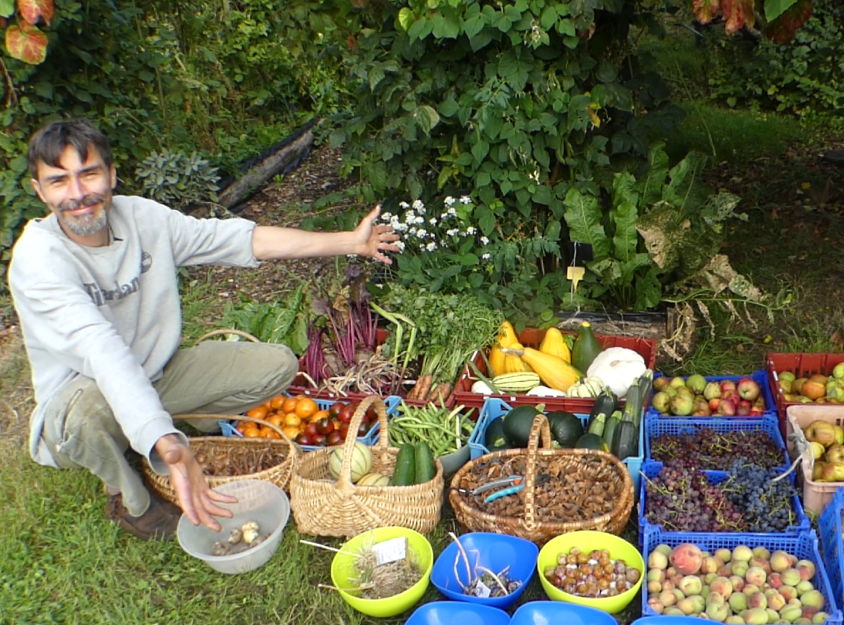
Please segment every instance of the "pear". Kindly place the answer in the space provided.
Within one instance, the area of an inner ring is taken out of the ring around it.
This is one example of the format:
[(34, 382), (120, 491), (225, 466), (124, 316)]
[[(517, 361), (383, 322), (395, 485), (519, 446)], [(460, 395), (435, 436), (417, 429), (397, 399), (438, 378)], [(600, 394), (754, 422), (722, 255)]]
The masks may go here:
[(827, 448), (824, 457), (824, 461), (834, 464), (844, 464), (844, 445), (834, 443)]
[(809, 442), (809, 448), (812, 455), (813, 459), (818, 460), (822, 458), (826, 450), (823, 445), (815, 441)]

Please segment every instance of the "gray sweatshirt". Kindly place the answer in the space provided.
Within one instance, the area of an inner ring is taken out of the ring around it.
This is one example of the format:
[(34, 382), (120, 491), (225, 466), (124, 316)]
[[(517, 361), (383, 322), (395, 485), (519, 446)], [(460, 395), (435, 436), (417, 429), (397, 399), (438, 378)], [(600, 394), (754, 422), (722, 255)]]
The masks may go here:
[(255, 267), (259, 264), (252, 253), (251, 239), (255, 223), (242, 219), (195, 219), (147, 199), (115, 195), (108, 219), (114, 239), (105, 247), (86, 247), (73, 242), (63, 233), (54, 215), (30, 221), (14, 246), (8, 279), (30, 362), (37, 406), (30, 418), (30, 452), (36, 463), (58, 466), (41, 437), (44, 423), (43, 404), (62, 386), (81, 374), (95, 380), (133, 449), (148, 459), (159, 473), (166, 469), (152, 449), (163, 434), (178, 433), (152, 385), (180, 345), (182, 320), (177, 280), (177, 267), (202, 264)]

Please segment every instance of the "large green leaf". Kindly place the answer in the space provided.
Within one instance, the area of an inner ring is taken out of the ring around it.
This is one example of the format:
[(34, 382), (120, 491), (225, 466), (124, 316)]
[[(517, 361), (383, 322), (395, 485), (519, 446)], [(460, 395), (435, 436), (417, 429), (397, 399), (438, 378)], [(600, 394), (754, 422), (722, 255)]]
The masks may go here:
[(768, 22), (773, 21), (793, 5), (796, 4), (797, 0), (765, 0), (764, 7), (765, 17)]
[(582, 193), (577, 189), (573, 187), (568, 192), (564, 201), (565, 207), (564, 217), (568, 227), (570, 240), (590, 244), (593, 249), (593, 260), (597, 262), (608, 257), (610, 252), (610, 244), (602, 224), (602, 213), (597, 198)]
[(612, 207), (610, 213), (614, 228), (613, 237), (613, 246), (614, 256), (622, 261), (627, 261), (635, 255), (638, 244), (638, 234), (636, 230), (638, 196), (635, 190), (636, 180), (632, 174), (625, 172), (616, 174), (613, 181)]

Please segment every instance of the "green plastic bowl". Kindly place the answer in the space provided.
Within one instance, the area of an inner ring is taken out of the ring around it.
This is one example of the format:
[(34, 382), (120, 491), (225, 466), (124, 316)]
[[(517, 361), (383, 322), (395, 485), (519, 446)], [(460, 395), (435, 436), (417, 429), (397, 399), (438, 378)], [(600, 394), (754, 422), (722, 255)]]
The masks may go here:
[[(645, 566), (643, 557), (636, 547), (619, 536), (605, 532), (584, 530), (572, 532), (557, 536), (546, 543), (540, 551), (537, 560), (537, 572), (546, 595), (549, 599), (591, 607), (613, 614), (620, 612), (633, 600), (642, 584)], [(639, 580), (628, 590), (618, 595), (600, 598), (587, 598), (567, 593), (555, 586), (546, 578), (544, 571), (548, 568), (556, 565), (559, 554), (563, 552), (568, 553), (574, 546), (583, 551), (590, 551), (596, 549), (607, 549), (612, 559), (623, 559), (628, 565), (637, 568), (640, 573)]]
[[(434, 558), (432, 546), (425, 536), (409, 528), (390, 526), (366, 531), (348, 540), (334, 557), (331, 564), (331, 579), (340, 594), (349, 605), (361, 613), (380, 618), (395, 616), (410, 609), (420, 600), (428, 587)], [(405, 537), (408, 551), (415, 560), (417, 565), (422, 572), (422, 576), (413, 586), (394, 596), (378, 599), (365, 599), (347, 590), (355, 586), (354, 579), (357, 575), (356, 563), (358, 554), (365, 548), (398, 537)]]

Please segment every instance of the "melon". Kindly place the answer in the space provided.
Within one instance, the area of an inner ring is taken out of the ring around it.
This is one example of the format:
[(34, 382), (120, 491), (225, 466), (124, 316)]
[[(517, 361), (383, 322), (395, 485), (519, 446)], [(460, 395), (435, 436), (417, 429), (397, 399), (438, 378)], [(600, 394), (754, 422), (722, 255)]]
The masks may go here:
[(369, 472), (362, 476), (356, 483), (357, 486), (388, 486), (390, 477), (379, 473)]
[[(370, 448), (360, 441), (356, 441), (352, 452), (351, 465), (351, 481), (356, 482), (363, 476), (369, 472), (372, 466), (372, 457)], [(344, 451), (344, 446), (336, 446), (331, 450), (328, 467), (330, 473), (335, 479), (339, 477), (340, 469), (342, 464)]]

